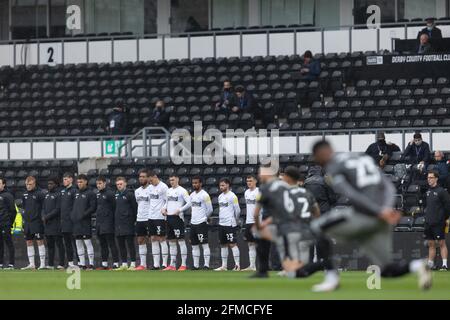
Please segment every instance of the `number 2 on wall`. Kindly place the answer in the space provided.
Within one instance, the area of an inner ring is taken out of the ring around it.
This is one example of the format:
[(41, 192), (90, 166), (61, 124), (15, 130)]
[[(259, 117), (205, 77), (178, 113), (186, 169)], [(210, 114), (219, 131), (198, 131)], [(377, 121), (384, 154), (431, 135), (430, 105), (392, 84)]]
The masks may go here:
[(54, 49), (53, 47), (49, 47), (47, 51), (47, 52), (49, 55), (48, 59), (48, 63), (53, 63), (54, 61), (53, 57), (54, 53)]

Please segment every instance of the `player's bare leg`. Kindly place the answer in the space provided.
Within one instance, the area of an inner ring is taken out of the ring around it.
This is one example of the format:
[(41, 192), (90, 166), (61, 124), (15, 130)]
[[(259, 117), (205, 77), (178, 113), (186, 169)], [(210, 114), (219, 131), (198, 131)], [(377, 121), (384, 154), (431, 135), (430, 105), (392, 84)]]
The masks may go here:
[(448, 251), (445, 240), (439, 240), (440, 252), (440, 253), (442, 260), (442, 265), (440, 270), (443, 271), (447, 271), (448, 269), (447, 263), (448, 255)]
[(435, 240), (429, 240), (428, 243), (428, 264), (430, 268), (433, 268), (434, 266), (434, 262), (436, 255), (436, 251)]

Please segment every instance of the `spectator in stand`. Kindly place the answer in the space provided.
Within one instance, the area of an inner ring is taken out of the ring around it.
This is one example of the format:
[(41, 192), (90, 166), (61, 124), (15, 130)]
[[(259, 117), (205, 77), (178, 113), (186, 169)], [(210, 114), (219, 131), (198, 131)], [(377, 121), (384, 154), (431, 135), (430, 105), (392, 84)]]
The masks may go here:
[(169, 121), (170, 113), (166, 110), (164, 101), (160, 100), (158, 100), (155, 105), (155, 108), (154, 108), (150, 117), (150, 121), (149, 126), (157, 126), (166, 127), (169, 123)]
[(384, 132), (378, 132), (376, 138), (377, 141), (371, 144), (367, 149), (365, 153), (373, 158), (376, 163), (382, 168), (384, 167), (389, 159), (395, 151), (400, 151), (400, 148), (396, 145), (390, 142), (386, 142)]
[(434, 156), (434, 160), (433, 164), (435, 164), (435, 169), (439, 174), (439, 182), (438, 180), (439, 185), (448, 190), (450, 190), (450, 166), (449, 162), (445, 159), (444, 153), (441, 151), (435, 151)]
[(420, 42), (417, 51), (418, 54), (428, 54), (433, 52), (433, 49), (429, 41), (429, 37), (426, 33), (420, 35)]
[(122, 104), (118, 104), (117, 106), (113, 108), (113, 112), (111, 114), (108, 119), (108, 133), (111, 135), (123, 135), (127, 133), (127, 120), (126, 107)]
[(304, 53), (303, 59), (303, 63), (302, 67), (300, 71), (302, 80), (306, 80), (310, 81), (315, 80), (320, 76), (321, 70), (320, 62), (313, 59), (312, 52), (308, 50)]
[(434, 18), (427, 18), (426, 21), (426, 27), (421, 30), (418, 34), (417, 39), (420, 39), (423, 34), (426, 34), (431, 41), (435, 40), (436, 39), (442, 39), (442, 33), (440, 29), (436, 27)]
[(252, 94), (247, 92), (243, 86), (237, 86), (235, 90), (235, 94), (233, 98), (230, 102), (231, 109), (230, 110), (235, 113), (239, 113), (246, 112), (253, 113), (257, 108), (257, 104)]
[(414, 134), (413, 139), (409, 143), (405, 150), (403, 155), (404, 159), (409, 161), (409, 164), (416, 165), (420, 164), (426, 168), (430, 162), (431, 158), (431, 154), (429, 144), (423, 141), (421, 133), (418, 132)]
[(234, 98), (234, 94), (231, 82), (229, 80), (225, 80), (223, 84), (223, 89), (220, 97), (220, 101), (216, 103), (216, 108), (217, 110), (228, 111), (231, 102)]

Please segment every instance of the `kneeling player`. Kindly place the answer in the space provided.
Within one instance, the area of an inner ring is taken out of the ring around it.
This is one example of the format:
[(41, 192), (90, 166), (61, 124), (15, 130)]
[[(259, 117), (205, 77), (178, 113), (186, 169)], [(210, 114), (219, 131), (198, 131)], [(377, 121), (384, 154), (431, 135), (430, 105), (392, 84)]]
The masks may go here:
[(231, 248), (235, 263), (234, 271), (240, 271), (240, 254), (239, 249), (237, 246), (237, 232), (238, 220), (240, 212), (240, 209), (237, 196), (230, 190), (230, 181), (225, 178), (220, 179), (219, 187), (222, 192), (219, 196), (218, 200), (219, 204), (219, 239), (221, 246), (221, 255), (222, 263), (221, 267), (214, 269), (216, 271), (223, 271), (227, 270), (228, 254), (228, 248)]
[(186, 265), (187, 255), (187, 249), (184, 237), (185, 232), (184, 217), (183, 213), (191, 206), (190, 198), (188, 192), (183, 187), (179, 186), (179, 177), (175, 175), (170, 175), (169, 180), (171, 187), (167, 192), (167, 201), (162, 210), (163, 214), (167, 216), (167, 237), (169, 242), (171, 261), (169, 268), (172, 270), (176, 270), (177, 249), (177, 242), (180, 247), (181, 261), (181, 265), (178, 271), (183, 271), (187, 269)]
[(208, 193), (202, 189), (202, 179), (199, 175), (192, 178), (192, 186), (194, 191), (190, 194), (191, 204), (191, 219), (190, 240), (192, 247), (193, 265), (195, 270), (199, 269), (201, 251), (200, 250), (200, 244), (203, 250), (204, 265), (203, 269), (208, 270), (210, 266), (210, 250), (208, 242), (208, 225), (207, 220), (212, 213), (213, 209), (210, 197)]
[(282, 181), (278, 180), (272, 168), (268, 167), (261, 167), (259, 172), (260, 180), (262, 184), (256, 210), (259, 211), (262, 207), (271, 217), (262, 222), (257, 221), (257, 225), (262, 225), (269, 226), (266, 230), (265, 238), (274, 241), (281, 256), (282, 261), (289, 260), (295, 261), (299, 264), (303, 264), (309, 262), (310, 247), (313, 241), (313, 236), (310, 230), (309, 225), (312, 218), (317, 218), (320, 214), (320, 210), (317, 203), (312, 194), (305, 189), (297, 185), (300, 177), (300, 173), (297, 168), (291, 166), (286, 168), (282, 177)]
[[(430, 270), (425, 260), (414, 260), (409, 263), (394, 263), (392, 257), (392, 240), (393, 234), (391, 226), (396, 224), (400, 218), (400, 213), (393, 209), (395, 190), (391, 182), (387, 180), (371, 158), (365, 155), (361, 156), (350, 153), (335, 155), (331, 146), (327, 141), (320, 141), (313, 146), (313, 154), (316, 162), (326, 168), (331, 178), (334, 190), (350, 199), (351, 207), (337, 208), (312, 222), (311, 226), (314, 233), (323, 239), (322, 244), (323, 257), (320, 263), (326, 272), (324, 282), (313, 287), (313, 291), (332, 291), (339, 287), (339, 277), (331, 259), (331, 245), (329, 237), (346, 242), (351, 241), (355, 242), (364, 249), (372, 262), (380, 267), (382, 277), (398, 277), (411, 272), (416, 272), (418, 276), (419, 287), (423, 289), (430, 289), (432, 280)], [(318, 269), (310, 264), (302, 268), (294, 261), (283, 264), (290, 277), (305, 277)]]

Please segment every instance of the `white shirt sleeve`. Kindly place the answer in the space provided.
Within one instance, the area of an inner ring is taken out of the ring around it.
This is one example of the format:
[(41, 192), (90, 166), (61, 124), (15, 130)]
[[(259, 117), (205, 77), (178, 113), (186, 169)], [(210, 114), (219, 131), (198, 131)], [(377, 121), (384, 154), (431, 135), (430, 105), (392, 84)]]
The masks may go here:
[(232, 197), (233, 207), (235, 215), (236, 221), (238, 220), (241, 210), (240, 208), (238, 199), (236, 195), (233, 195)]
[(206, 213), (207, 217), (211, 216), (211, 215), (213, 212), (213, 208), (211, 200), (209, 195), (207, 193), (204, 198), (204, 202), (206, 207)]
[(180, 212), (184, 212), (186, 210), (191, 207), (191, 199), (188, 193), (185, 189), (183, 189), (183, 193), (182, 195), (185, 202), (184, 207), (183, 205), (180, 209)]

